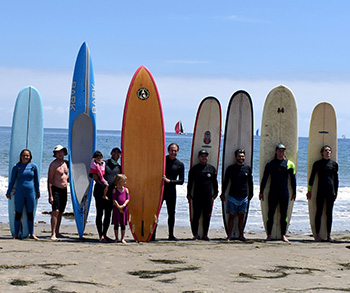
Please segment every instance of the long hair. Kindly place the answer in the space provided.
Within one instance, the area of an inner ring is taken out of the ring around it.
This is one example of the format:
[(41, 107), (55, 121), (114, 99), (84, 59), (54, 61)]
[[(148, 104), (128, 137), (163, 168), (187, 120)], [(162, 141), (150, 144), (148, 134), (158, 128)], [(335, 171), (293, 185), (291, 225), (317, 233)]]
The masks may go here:
[(22, 161), (21, 159), (22, 155), (25, 151), (29, 152), (30, 158), (29, 162), (33, 161), (32, 160), (32, 154), (30, 150), (28, 149), (23, 149), (20, 154), (19, 163), (23, 162)]
[(115, 186), (120, 188), (121, 187), (120, 185), (122, 181), (127, 179), (127, 176), (124, 174), (117, 174), (114, 180), (114, 184)]

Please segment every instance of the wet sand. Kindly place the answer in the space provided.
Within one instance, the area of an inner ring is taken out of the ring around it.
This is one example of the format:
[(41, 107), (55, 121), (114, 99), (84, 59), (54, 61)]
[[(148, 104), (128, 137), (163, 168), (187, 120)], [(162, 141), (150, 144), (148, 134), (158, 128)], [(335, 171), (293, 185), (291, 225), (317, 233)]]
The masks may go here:
[[(264, 242), (264, 232), (246, 234), (247, 242), (234, 241), (228, 242), (224, 240), (225, 234), (223, 230), (210, 230), (211, 241), (193, 241), (189, 228), (176, 227), (175, 232), (180, 241), (175, 242), (167, 241), (167, 227), (158, 226), (157, 241), (150, 243), (137, 243), (133, 241), (130, 231), (126, 232), (127, 246), (120, 243), (99, 243), (95, 225), (88, 225), (83, 240), (79, 240), (75, 225), (63, 226), (61, 232), (68, 237), (55, 242), (50, 240), (50, 228), (48, 224), (37, 224), (34, 231), (41, 241), (28, 240), (11, 240), (8, 224), (0, 224), (0, 292), (10, 291), (25, 292), (118, 292), (122, 290), (128, 292), (237, 292), (241, 291), (252, 292), (286, 292), (313, 291), (317, 292), (350, 291), (350, 231), (333, 232), (334, 243), (315, 243), (311, 235), (289, 234), (290, 244), (279, 241)], [(110, 227), (109, 236), (113, 236), (113, 231)]]

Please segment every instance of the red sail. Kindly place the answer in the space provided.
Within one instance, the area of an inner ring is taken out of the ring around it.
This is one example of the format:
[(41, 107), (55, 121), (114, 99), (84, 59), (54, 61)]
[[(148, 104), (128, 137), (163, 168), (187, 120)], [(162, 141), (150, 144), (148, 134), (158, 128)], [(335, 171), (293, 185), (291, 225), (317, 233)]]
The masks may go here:
[(181, 121), (178, 121), (175, 126), (175, 133), (177, 134), (181, 132)]

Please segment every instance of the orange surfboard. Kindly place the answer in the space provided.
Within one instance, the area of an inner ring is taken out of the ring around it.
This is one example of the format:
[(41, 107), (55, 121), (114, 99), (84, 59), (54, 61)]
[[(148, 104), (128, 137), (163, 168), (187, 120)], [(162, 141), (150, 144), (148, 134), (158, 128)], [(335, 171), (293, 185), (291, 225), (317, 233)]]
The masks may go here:
[(156, 225), (161, 207), (163, 191), (163, 183), (162, 178), (165, 173), (165, 138), (163, 112), (159, 95), (156, 85), (152, 76), (146, 67), (141, 66), (134, 75), (129, 88), (125, 103), (122, 132), (122, 168), (123, 172), (127, 177), (127, 184), (130, 194), (130, 201), (128, 206), (129, 216), (129, 225), (135, 241), (145, 242), (150, 240)]

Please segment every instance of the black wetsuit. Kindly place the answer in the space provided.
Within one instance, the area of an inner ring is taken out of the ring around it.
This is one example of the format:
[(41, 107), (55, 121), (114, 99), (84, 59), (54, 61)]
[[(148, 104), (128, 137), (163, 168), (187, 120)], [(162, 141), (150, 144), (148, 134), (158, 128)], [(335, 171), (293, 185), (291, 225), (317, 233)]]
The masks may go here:
[(202, 212), (203, 214), (203, 236), (206, 237), (209, 229), (210, 219), (212, 209), (213, 195), (218, 195), (218, 186), (216, 168), (209, 164), (204, 165), (199, 163), (191, 168), (189, 172), (188, 181), (187, 192), (188, 196), (192, 196), (193, 202), (192, 230), (194, 236), (198, 236), (198, 232), (199, 220)]
[(264, 189), (266, 185), (268, 178), (271, 174), (271, 178), (270, 189), (268, 199), (268, 216), (266, 224), (267, 228), (267, 235), (271, 235), (272, 228), (273, 224), (273, 220), (276, 208), (279, 202), (280, 206), (280, 211), (281, 217), (280, 221), (281, 227), (281, 234), (285, 235), (288, 221), (287, 214), (289, 202), (288, 179), (290, 176), (293, 194), (296, 194), (296, 187), (295, 166), (293, 162), (288, 160), (279, 160), (275, 158), (275, 159), (271, 161), (266, 164), (263, 177), (261, 182), (260, 189), (260, 194), (263, 194)]
[(339, 182), (338, 177), (338, 165), (335, 161), (331, 160), (322, 159), (317, 161), (313, 164), (312, 171), (309, 180), (309, 186), (313, 185), (316, 173), (318, 176), (318, 185), (316, 203), (317, 207), (315, 219), (316, 234), (319, 234), (321, 224), (321, 220), (323, 209), (324, 202), (326, 201), (327, 228), (327, 233), (331, 233), (333, 207), (335, 199), (335, 195), (337, 194)]
[(225, 193), (229, 183), (231, 182), (230, 189), (228, 195), (229, 195), (239, 200), (241, 200), (245, 198), (249, 195), (250, 200), (253, 196), (253, 186), (252, 171), (249, 165), (243, 165), (233, 164), (226, 169), (224, 181), (222, 189), (222, 193)]
[(166, 170), (165, 175), (170, 181), (170, 183), (164, 183), (163, 201), (166, 201), (168, 216), (168, 221), (169, 237), (175, 236), (173, 233), (174, 229), (175, 219), (176, 197), (176, 185), (182, 185), (184, 182), (184, 165), (181, 161), (177, 159), (171, 160), (168, 155), (166, 158)]
[[(107, 233), (111, 220), (112, 208), (113, 210), (112, 194), (114, 187), (114, 179), (116, 175), (121, 173), (121, 166), (117, 163), (116, 165), (111, 158), (104, 162), (106, 163), (105, 170), (104, 178), (108, 181), (109, 186), (107, 194), (108, 200), (103, 199), (104, 190), (104, 186), (97, 182), (95, 183), (94, 190), (93, 194), (95, 198), (96, 208), (96, 218), (95, 222), (100, 238), (103, 236), (105, 237)], [(102, 222), (103, 215), (104, 213), (104, 219)]]

